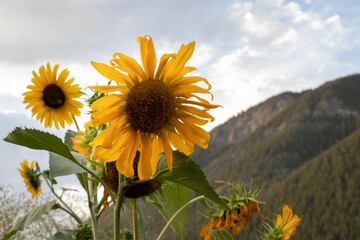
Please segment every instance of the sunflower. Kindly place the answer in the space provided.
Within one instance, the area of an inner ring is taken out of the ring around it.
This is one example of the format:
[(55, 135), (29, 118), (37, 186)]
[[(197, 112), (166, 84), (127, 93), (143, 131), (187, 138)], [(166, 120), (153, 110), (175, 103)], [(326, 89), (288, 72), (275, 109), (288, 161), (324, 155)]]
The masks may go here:
[(246, 201), (246, 203), (240, 205), (229, 210), (224, 211), (221, 216), (216, 216), (212, 218), (208, 224), (203, 227), (199, 235), (205, 239), (203, 240), (213, 240), (217, 239), (210, 234), (209, 230), (222, 229), (227, 231), (231, 229), (233, 236), (238, 236), (244, 227), (249, 227), (253, 216), (255, 212), (259, 213), (262, 218), (263, 218), (258, 202)]
[(94, 131), (96, 131), (96, 129), (92, 127), (91, 121), (84, 123), (85, 131), (85, 132), (79, 130), (76, 136), (72, 138), (71, 139), (72, 145), (73, 143), (72, 149), (85, 156), (90, 159), (92, 152), (92, 150), (89, 144), (94, 138)]
[(197, 94), (206, 94), (213, 97), (209, 91), (211, 87), (207, 79), (197, 76), (185, 76), (196, 68), (185, 65), (193, 53), (195, 46), (195, 41), (186, 45), (182, 45), (177, 53), (165, 54), (161, 57), (157, 67), (157, 59), (152, 39), (149, 35), (137, 38), (139, 43), (142, 67), (132, 58), (121, 53), (114, 53), (111, 65), (95, 62), (91, 62), (95, 69), (105, 77), (116, 82), (116, 85), (98, 86), (89, 87), (95, 90), (109, 95), (107, 95), (95, 101), (91, 106), (93, 111), (92, 116), (93, 124), (98, 125), (105, 123), (112, 123), (109, 127), (100, 133), (90, 145), (96, 148), (95, 157), (102, 161), (115, 161), (118, 171), (128, 177), (134, 176), (133, 161), (137, 151), (140, 150), (140, 157), (137, 168), (139, 179), (149, 179), (155, 173), (158, 154), (164, 151), (169, 169), (172, 170), (172, 148), (177, 149), (187, 155), (193, 152), (195, 144), (203, 148), (207, 148), (210, 137), (209, 133), (201, 128), (201, 126), (214, 119), (207, 111), (220, 106), (211, 104)]
[(35, 198), (37, 199), (42, 193), (40, 177), (39, 173), (34, 169), (35, 165), (34, 161), (32, 161), (30, 165), (26, 159), (24, 159), (20, 164), (20, 168), (17, 169), (20, 173), (27, 188), (27, 191), (31, 193), (33, 199)]
[(278, 215), (277, 215), (275, 221), (274, 219), (275, 228), (277, 228), (281, 229), (281, 236), (280, 240), (290, 240), (293, 235), (295, 234), (296, 228), (300, 223), (301, 222), (301, 218), (297, 215), (293, 215), (292, 209), (287, 205), (285, 204), (283, 207), (282, 211), (282, 216)]
[(50, 127), (54, 124), (57, 129), (65, 126), (65, 122), (70, 125), (73, 121), (72, 115), (79, 116), (80, 114), (80, 109), (83, 105), (83, 104), (73, 99), (82, 96), (81, 90), (78, 84), (73, 84), (74, 78), (67, 80), (69, 73), (67, 69), (63, 70), (57, 77), (57, 72), (59, 67), (58, 63), (53, 69), (48, 62), (45, 68), (44, 65), (39, 68), (39, 74), (33, 71), (32, 85), (28, 85), (27, 87), (30, 91), (24, 93), (24, 99), (23, 103), (27, 104), (26, 108), (32, 108), (32, 116), (36, 116), (37, 120), (44, 124), (45, 127)]

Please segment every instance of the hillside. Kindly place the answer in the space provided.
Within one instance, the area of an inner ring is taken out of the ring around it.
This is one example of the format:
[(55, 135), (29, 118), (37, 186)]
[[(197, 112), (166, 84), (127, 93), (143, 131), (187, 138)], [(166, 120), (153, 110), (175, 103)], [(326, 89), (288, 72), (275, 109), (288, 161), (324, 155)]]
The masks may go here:
[[(289, 195), (298, 201), (292, 204), (297, 212), (302, 213), (315, 212), (321, 201), (326, 202), (331, 200), (324, 198), (305, 209), (304, 205), (298, 205), (299, 201), (305, 201), (300, 194), (295, 194), (297, 187), (287, 180), (289, 176), (304, 168), (299, 176), (310, 184), (313, 177), (310, 173), (317, 174), (319, 178), (329, 178), (327, 183), (330, 187), (336, 184), (337, 178), (345, 179), (344, 172), (338, 172), (338, 176), (331, 177), (331, 172), (327, 172), (328, 176), (322, 175), (323, 171), (317, 171), (313, 164), (314, 159), (340, 142), (346, 139), (359, 129), (360, 125), (360, 75), (353, 75), (328, 82), (318, 88), (301, 93), (295, 97), (282, 109), (269, 116), (269, 120), (257, 125), (253, 131), (249, 131), (236, 140), (229, 141), (227, 134), (218, 134), (219, 132), (236, 131), (239, 127), (231, 126), (249, 112), (242, 113), (212, 131), (212, 136), (216, 136), (213, 142), (217, 142), (215, 150), (210, 149), (201, 153), (202, 162), (207, 161), (205, 172), (210, 181), (219, 180), (229, 180), (235, 182), (250, 182), (252, 179), (256, 186), (263, 185), (263, 199), (271, 204), (273, 196), (277, 196), (276, 205), (268, 204), (266, 213), (280, 212), (282, 204), (288, 200)], [(328, 238), (316, 232), (312, 235), (308, 234), (310, 224), (318, 219), (315, 217), (303, 219), (309, 223), (303, 227), (306, 238), (301, 237), (296, 239), (350, 239), (348, 238)], [(203, 219), (199, 216), (190, 219), (189, 227), (203, 225)], [(360, 159), (360, 153), (354, 153), (345, 164), (351, 168), (353, 161)], [(253, 239), (257, 234), (244, 231), (241, 239)], [(286, 183), (293, 188), (293, 192), (288, 195), (280, 186)], [(359, 190), (353, 188), (348, 194), (356, 196), (356, 201), (360, 201)], [(330, 198), (324, 190), (318, 189), (308, 194), (320, 194)], [(329, 218), (332, 210), (322, 203), (322, 209)], [(281, 94), (264, 102), (271, 106), (271, 101), (278, 100)], [(186, 236), (191, 237), (202, 228), (195, 228)], [(344, 231), (348, 228), (345, 224), (340, 224)], [(198, 161), (199, 154), (192, 157)], [(350, 218), (354, 223), (355, 215)], [(337, 195), (343, 195), (340, 190)], [(255, 109), (260, 106), (256, 106), (249, 110)], [(302, 188), (301, 192), (304, 192), (306, 188)], [(356, 182), (360, 180), (359, 174)], [(217, 191), (223, 192), (222, 188)]]
[(214, 128), (211, 132), (211, 138), (208, 149), (205, 150), (200, 148), (196, 148), (196, 151), (192, 154), (192, 158), (199, 163), (203, 167), (209, 164), (213, 160), (220, 156), (218, 154), (225, 151), (233, 145), (252, 133), (260, 127), (264, 125), (289, 106), (303, 94), (300, 93), (285, 92), (276, 96), (272, 97), (261, 103), (255, 106), (250, 108), (246, 111), (240, 113), (223, 124)]
[(360, 75), (354, 75), (329, 82), (314, 90), (307, 91), (285, 109), (276, 115), (269, 121), (235, 143), (220, 153), (213, 154), (219, 156), (211, 160), (205, 169), (210, 180), (225, 179), (235, 181), (241, 179), (247, 181), (254, 179), (260, 184), (271, 183), (285, 177), (293, 170), (297, 168), (338, 141), (346, 137), (360, 126), (360, 97), (358, 93), (360, 88)]
[(303, 216), (303, 222), (297, 233), (296, 239), (311, 239), (315, 240), (326, 239), (360, 239), (360, 232), (357, 230), (360, 225), (360, 184), (360, 130), (358, 130), (328, 149), (292, 173), (286, 180), (274, 187), (273, 192), (268, 198), (269, 205), (268, 208), (275, 212), (279, 210), (282, 203), (286, 202), (293, 206), (294, 210), (298, 213)]

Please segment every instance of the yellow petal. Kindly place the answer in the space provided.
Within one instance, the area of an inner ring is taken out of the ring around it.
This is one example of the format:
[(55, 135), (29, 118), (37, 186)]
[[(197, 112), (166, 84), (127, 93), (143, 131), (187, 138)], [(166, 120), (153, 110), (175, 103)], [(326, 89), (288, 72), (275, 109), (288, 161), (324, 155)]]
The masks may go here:
[(137, 150), (139, 146), (139, 138), (137, 133), (133, 131), (130, 134), (129, 140), (130, 139), (132, 140), (128, 141), (128, 143), (121, 151), (121, 153), (117, 162), (117, 169), (123, 174), (127, 177), (132, 177), (134, 176), (134, 172), (133, 163)]
[(124, 86), (91, 86), (88, 88), (92, 88), (90, 89), (104, 93), (108, 93), (118, 91), (123, 93), (127, 93), (131, 90), (128, 87)]
[[(146, 76), (143, 70), (139, 64), (138, 65), (137, 61), (130, 57), (124, 54), (120, 53), (115, 53), (114, 55), (114, 59), (112, 60), (117, 60), (116, 63), (118, 63), (118, 68), (128, 73), (131, 78), (137, 76), (135, 77), (139, 77), (142, 80), (146, 80)], [(115, 59), (115, 57), (118, 57), (118, 59)]]
[(159, 153), (159, 140), (155, 134), (151, 139), (151, 156), (150, 160), (151, 172), (151, 176), (153, 176), (155, 174), (157, 165), (157, 161)]
[(160, 61), (155, 77), (155, 79), (159, 80), (162, 79), (162, 75), (164, 67), (165, 67), (169, 60), (171, 58), (175, 57), (175, 54), (165, 54), (161, 57)]
[(173, 79), (178, 78), (181, 74), (186, 62), (189, 60), (193, 53), (195, 46), (195, 42), (192, 42), (187, 45), (181, 45), (181, 46), (175, 58), (171, 59), (164, 69), (163, 76), (165, 82), (170, 81)]
[(118, 71), (113, 67), (106, 64), (95, 62), (92, 61), (91, 63), (96, 70), (105, 77), (111, 80), (113, 80), (120, 84), (125, 85), (129, 85), (134, 86), (134, 84), (129, 77), (124, 74), (123, 74)]
[(200, 82), (204, 82), (207, 86), (207, 90), (209, 90), (211, 89), (211, 85), (210, 84), (206, 78), (199, 77), (197, 76), (188, 76), (190, 77), (185, 77), (175, 80), (169, 84), (171, 88), (178, 86), (185, 85), (189, 85)]
[(138, 37), (137, 39), (140, 44), (140, 52), (141, 56), (142, 64), (144, 68), (146, 77), (148, 79), (154, 78), (154, 74), (156, 65), (156, 55), (152, 39), (149, 35), (147, 35), (143, 37)]
[(126, 100), (127, 97), (123, 95), (116, 94), (112, 94), (103, 97), (95, 101), (91, 106), (92, 110), (97, 110), (109, 107), (116, 104), (121, 105), (122, 101)]
[(166, 159), (167, 165), (170, 171), (172, 170), (173, 162), (173, 157), (171, 145), (169, 141), (168, 133), (165, 129), (161, 129), (159, 135), (160, 133), (160, 138), (158, 139), (161, 139), (164, 152)]
[(124, 112), (125, 111), (123, 107), (115, 105), (114, 105), (107, 108), (102, 109), (97, 111), (92, 114), (92, 119), (94, 123), (99, 124), (111, 122), (122, 115)]
[(184, 141), (177, 133), (172, 130), (171, 130), (168, 128), (167, 127), (168, 133), (169, 142), (176, 148), (174, 149), (178, 149), (178, 150), (186, 155), (190, 155), (193, 151), (192, 150)]
[(138, 174), (140, 179), (150, 179), (152, 175), (152, 172), (150, 163), (152, 155), (151, 142), (151, 136), (146, 134), (141, 134), (140, 149), (140, 157), (138, 165)]

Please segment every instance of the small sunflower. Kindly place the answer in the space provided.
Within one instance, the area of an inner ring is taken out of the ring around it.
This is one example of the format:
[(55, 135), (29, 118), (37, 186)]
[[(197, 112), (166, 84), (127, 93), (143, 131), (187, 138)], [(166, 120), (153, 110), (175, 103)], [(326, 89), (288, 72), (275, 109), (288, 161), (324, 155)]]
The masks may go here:
[[(140, 179), (148, 179), (155, 173), (158, 154), (164, 151), (169, 169), (172, 169), (172, 151), (173, 147), (187, 155), (193, 152), (195, 144), (203, 148), (207, 148), (210, 137), (209, 133), (199, 127), (214, 119), (207, 111), (220, 106), (211, 104), (205, 99), (197, 95), (204, 94), (212, 95), (209, 91), (211, 87), (207, 79), (197, 76), (185, 76), (196, 68), (185, 65), (194, 51), (195, 41), (186, 45), (182, 45), (177, 53), (165, 54), (161, 57), (158, 66), (153, 42), (150, 36), (137, 37), (140, 47), (142, 67), (132, 58), (121, 53), (115, 53), (110, 65), (95, 62), (91, 63), (99, 73), (111, 80), (115, 81), (117, 85), (97, 86), (91, 86), (92, 89), (109, 95), (96, 100), (91, 106), (93, 111), (92, 120), (95, 125), (112, 123), (109, 127), (100, 133), (90, 145), (96, 147), (95, 157), (102, 161), (115, 161), (118, 171), (128, 177), (134, 176), (133, 161), (138, 150), (140, 150), (140, 157), (137, 170)], [(200, 82), (204, 83), (205, 87), (199, 86)]]
[(72, 149), (85, 156), (90, 159), (92, 153), (92, 149), (89, 145), (90, 142), (94, 139), (94, 135), (95, 135), (97, 131), (92, 125), (91, 121), (85, 123), (85, 132), (83, 131), (78, 131), (77, 135), (71, 139), (72, 145), (73, 143)]
[(33, 71), (32, 85), (28, 85), (27, 87), (30, 91), (24, 93), (24, 99), (23, 103), (27, 104), (26, 108), (32, 108), (32, 116), (36, 116), (37, 120), (44, 124), (45, 127), (50, 127), (54, 124), (58, 130), (60, 125), (62, 128), (65, 127), (65, 122), (70, 125), (73, 121), (72, 115), (79, 116), (80, 114), (80, 109), (83, 105), (83, 104), (73, 99), (82, 96), (81, 90), (78, 84), (73, 84), (74, 78), (67, 80), (69, 73), (67, 69), (64, 70), (57, 76), (59, 65), (57, 64), (52, 68), (49, 62), (45, 67), (44, 65), (39, 68), (39, 74)]
[(18, 168), (19, 171), (27, 188), (27, 191), (31, 193), (33, 199), (35, 198), (37, 199), (42, 193), (40, 176), (38, 172), (34, 169), (35, 165), (35, 161), (32, 161), (30, 165), (26, 159), (24, 159), (20, 164), (20, 168)]
[(292, 210), (289, 206), (285, 204), (283, 207), (282, 212), (282, 216), (278, 215), (277, 215), (275, 220), (274, 221), (275, 227), (281, 229), (282, 236), (281, 236), (280, 240), (290, 240), (291, 238), (295, 233), (297, 227), (300, 223), (301, 222), (301, 218), (297, 215), (293, 215), (293, 211)]

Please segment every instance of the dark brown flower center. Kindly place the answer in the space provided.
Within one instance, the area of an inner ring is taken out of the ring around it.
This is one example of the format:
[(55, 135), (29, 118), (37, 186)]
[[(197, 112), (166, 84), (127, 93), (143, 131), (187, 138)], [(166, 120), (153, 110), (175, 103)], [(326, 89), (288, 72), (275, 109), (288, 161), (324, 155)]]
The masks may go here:
[(45, 104), (49, 107), (55, 109), (60, 108), (65, 102), (65, 95), (61, 88), (55, 84), (48, 84), (43, 91), (43, 96), (42, 98)]
[(146, 133), (158, 133), (161, 128), (163, 128), (166, 123), (168, 123), (174, 112), (175, 107), (174, 98), (168, 86), (163, 82), (159, 80), (147, 80), (133, 87), (129, 94), (127, 103), (126, 108), (126, 113), (131, 127), (135, 130), (139, 130)]
[(33, 169), (29, 168), (27, 168), (25, 172), (26, 177), (28, 180), (31, 186), (36, 190), (40, 188), (41, 186), (41, 181), (38, 174)]

